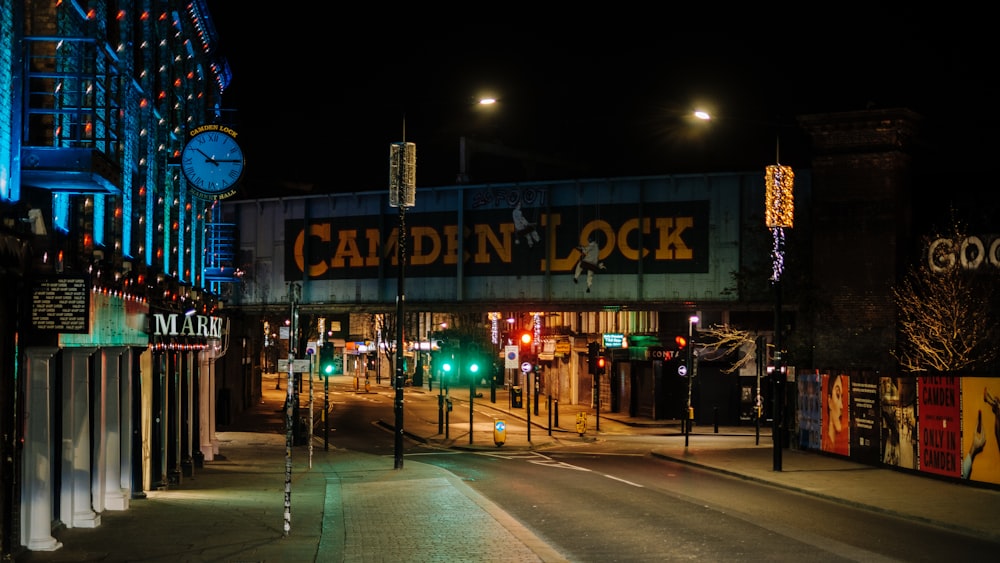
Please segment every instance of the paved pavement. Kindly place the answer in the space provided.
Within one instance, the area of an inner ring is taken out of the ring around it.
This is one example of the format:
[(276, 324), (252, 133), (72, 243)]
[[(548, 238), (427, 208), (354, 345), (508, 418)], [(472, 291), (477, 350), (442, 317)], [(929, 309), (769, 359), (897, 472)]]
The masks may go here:
[[(263, 401), (219, 433), (219, 455), (168, 490), (148, 492), (146, 499), (133, 499), (127, 511), (102, 513), (100, 526), (92, 529), (58, 529), (54, 534), (63, 547), (53, 552), (23, 552), (14, 557), (16, 562), (244, 562), (564, 561), (568, 560), (494, 504), (443, 469), (404, 457), (403, 468), (394, 470), (394, 457), (363, 454), (335, 447), (335, 440), (325, 451), (323, 437), (315, 437), (312, 446), (293, 446), (287, 456), (282, 405), (286, 392), (265, 381)], [(615, 434), (651, 433), (668, 437), (650, 453), (744, 478), (1000, 541), (1000, 492), (856, 463), (811, 452), (783, 449), (781, 471), (774, 471), (774, 452), (767, 428), (758, 436), (754, 428), (696, 427), (686, 442), (677, 422), (645, 420), (602, 414), (598, 420), (590, 410), (587, 431), (581, 436), (575, 429), (580, 405), (560, 405), (550, 421), (546, 404), (532, 420), (529, 442), (528, 409), (510, 409), (508, 392), (499, 389), (495, 404), (489, 396), (473, 399), (473, 424), (469, 424), (468, 392), (455, 391), (447, 438), (438, 433), (438, 390), (407, 388), (403, 427), (408, 438), (444, 447), (471, 449), (543, 449), (558, 446), (598, 447)], [(334, 377), (330, 386), (333, 395), (362, 392), (349, 377)], [(493, 422), (498, 419), (507, 422), (506, 443), (495, 445)], [(373, 397), (390, 401), (394, 393), (387, 386), (372, 384)], [(415, 514), (434, 514), (434, 527)]]

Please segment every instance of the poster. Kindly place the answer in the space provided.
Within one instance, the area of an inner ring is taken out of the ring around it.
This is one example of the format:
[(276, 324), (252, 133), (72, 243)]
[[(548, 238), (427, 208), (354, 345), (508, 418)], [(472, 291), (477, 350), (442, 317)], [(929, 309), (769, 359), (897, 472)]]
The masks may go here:
[(922, 377), (918, 379), (919, 445), (919, 470), (951, 477), (960, 477), (961, 470), (960, 434), (959, 377)]
[(963, 479), (1000, 484), (1000, 378), (979, 378), (967, 377), (962, 379), (962, 464), (961, 475)]
[(797, 423), (798, 433), (798, 444), (800, 448), (805, 449), (819, 450), (821, 446), (820, 433), (822, 420), (821, 416), (822, 406), (820, 375), (818, 372), (799, 373), (797, 377), (798, 395)]
[(821, 433), (821, 447), (822, 451), (845, 456), (850, 456), (850, 436), (849, 413), (850, 386), (849, 377), (845, 374), (824, 374), (822, 378), (822, 394), (823, 414)]
[(849, 418), (851, 442), (849, 449), (852, 459), (868, 464), (877, 464), (880, 460), (879, 438), (880, 432), (878, 403), (879, 395), (879, 377), (873, 373), (860, 373), (850, 378), (850, 411)]
[(918, 443), (916, 428), (917, 415), (916, 406), (916, 377), (882, 377), (880, 383), (880, 398), (881, 462), (887, 465), (908, 469), (917, 469)]

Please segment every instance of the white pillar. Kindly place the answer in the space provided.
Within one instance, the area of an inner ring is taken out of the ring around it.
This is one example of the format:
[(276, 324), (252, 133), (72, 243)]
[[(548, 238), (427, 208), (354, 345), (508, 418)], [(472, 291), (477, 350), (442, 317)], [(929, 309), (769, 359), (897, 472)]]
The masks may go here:
[(53, 347), (36, 347), (25, 349), (25, 420), (21, 494), (21, 543), (30, 551), (56, 551), (63, 545), (52, 536), (53, 518), (53, 469), (51, 465), (52, 440), (50, 403), (52, 390), (52, 376), (50, 368), (53, 358), (60, 349)]
[(70, 528), (93, 528), (100, 525), (100, 515), (96, 513), (92, 497), (91, 462), (92, 449), (91, 444), (90, 412), (89, 359), (96, 349), (91, 347), (63, 348), (63, 390), (61, 401), (63, 413), (62, 432), (62, 452), (60, 513), (63, 523)]
[(212, 461), (219, 451), (216, 433), (216, 417), (215, 370), (215, 360), (217, 356), (217, 342), (209, 341), (209, 345), (198, 354), (199, 366), (199, 405), (195, 408), (199, 408), (199, 436), (201, 452), (204, 456), (204, 461)]
[(132, 390), (133, 348), (124, 348), (121, 358), (121, 372), (119, 376), (119, 426), (121, 466), (120, 471), (120, 486), (123, 490), (125, 495), (129, 497), (134, 490), (133, 486), (132, 441), (134, 426), (132, 417), (133, 403)]
[(125, 347), (109, 347), (101, 349), (101, 362), (104, 384), (104, 421), (102, 425), (104, 429), (104, 464), (100, 471), (103, 484), (103, 506), (108, 510), (126, 510), (129, 506), (129, 499), (122, 487), (122, 446), (123, 442), (122, 419), (128, 418), (130, 412), (124, 411), (121, 390), (121, 381), (128, 378), (122, 376), (121, 361), (128, 358)]
[(194, 442), (194, 430), (195, 410), (194, 397), (195, 393), (193, 388), (195, 365), (201, 353), (195, 351), (189, 351), (185, 356), (184, 382), (183, 386), (184, 392), (182, 399), (185, 403), (183, 410), (184, 419), (182, 423), (185, 436), (182, 442), (185, 448), (181, 456), (182, 469), (185, 464), (189, 464), (193, 473), (195, 447)]

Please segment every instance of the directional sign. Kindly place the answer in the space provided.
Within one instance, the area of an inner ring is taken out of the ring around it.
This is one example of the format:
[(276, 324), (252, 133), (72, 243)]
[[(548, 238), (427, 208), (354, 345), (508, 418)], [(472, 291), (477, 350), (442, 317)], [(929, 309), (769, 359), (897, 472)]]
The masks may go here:
[(531, 372), (533, 367), (531, 363), (529, 362), (524, 362), (521, 364), (521, 368), (522, 372), (526, 373), (530, 373)]
[[(292, 365), (293, 369), (292, 371), (296, 373), (306, 373), (310, 372), (310, 359), (294, 359)], [(278, 359), (278, 371), (282, 373), (287, 373), (288, 369), (288, 359)]]
[(677, 371), (677, 372), (679, 376), (686, 376), (687, 374), (687, 366), (682, 364), (678, 366)]

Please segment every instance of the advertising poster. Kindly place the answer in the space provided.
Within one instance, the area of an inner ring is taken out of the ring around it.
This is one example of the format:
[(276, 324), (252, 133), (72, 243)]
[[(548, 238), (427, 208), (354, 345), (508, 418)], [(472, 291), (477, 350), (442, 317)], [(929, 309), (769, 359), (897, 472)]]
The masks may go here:
[(922, 377), (918, 379), (919, 445), (919, 470), (951, 477), (960, 477), (961, 456), (960, 445), (960, 409), (959, 400), (960, 378), (954, 377)]
[(820, 436), (822, 404), (821, 389), (821, 375), (817, 372), (797, 374), (798, 397), (797, 422), (799, 447), (803, 449), (819, 450), (821, 446)]
[(975, 378), (967, 377), (962, 379), (962, 449), (963, 453), (961, 475), (963, 479), (1000, 484), (1000, 378)]
[(880, 391), (881, 459), (883, 464), (909, 469), (917, 469), (918, 445), (916, 429), (916, 377), (882, 377), (880, 383)]
[(850, 454), (853, 459), (869, 464), (876, 464), (880, 461), (879, 436), (880, 429), (878, 411), (878, 400), (879, 378), (875, 373), (860, 373), (850, 378), (850, 433), (851, 439)]
[(821, 447), (822, 451), (845, 456), (850, 456), (850, 423), (849, 419), (850, 391), (850, 384), (849, 377), (845, 374), (824, 374), (822, 378), (822, 392), (823, 414), (821, 437)]

